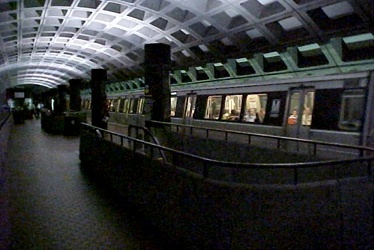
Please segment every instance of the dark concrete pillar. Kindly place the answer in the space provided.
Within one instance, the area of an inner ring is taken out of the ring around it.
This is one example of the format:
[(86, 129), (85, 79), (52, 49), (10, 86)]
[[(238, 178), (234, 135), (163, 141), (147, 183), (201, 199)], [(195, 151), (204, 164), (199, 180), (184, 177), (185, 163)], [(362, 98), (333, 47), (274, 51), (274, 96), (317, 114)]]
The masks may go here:
[(104, 120), (104, 117), (108, 115), (108, 111), (105, 88), (105, 81), (107, 78), (107, 73), (105, 69), (91, 69), (91, 89), (92, 111), (92, 125), (100, 128), (107, 129), (107, 124)]
[[(170, 84), (170, 68), (171, 64), (170, 53), (170, 45), (164, 44), (145, 44), (145, 56), (144, 60), (145, 70), (145, 83), (146, 95), (152, 99), (151, 101), (146, 101), (145, 105), (145, 110), (150, 110), (150, 118), (153, 120), (165, 122), (171, 122), (170, 111), (170, 99), (171, 95)], [(149, 93), (146, 91), (149, 90)]]
[(67, 86), (65, 85), (58, 85), (57, 88), (58, 93), (57, 100), (55, 100), (55, 113), (60, 114), (64, 112), (66, 112), (66, 102)]
[(80, 111), (81, 109), (81, 99), (80, 95), (81, 79), (71, 79), (70, 81), (69, 79), (70, 91), (70, 110), (73, 111)]

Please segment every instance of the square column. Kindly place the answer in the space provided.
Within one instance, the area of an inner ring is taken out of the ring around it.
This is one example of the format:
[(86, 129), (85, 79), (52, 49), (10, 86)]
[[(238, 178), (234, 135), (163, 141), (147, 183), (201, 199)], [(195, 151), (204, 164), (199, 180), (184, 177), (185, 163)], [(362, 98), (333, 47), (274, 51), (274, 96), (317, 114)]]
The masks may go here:
[(71, 79), (70, 81), (69, 79), (70, 101), (70, 111), (80, 111), (81, 109), (81, 99), (80, 95), (81, 79)]
[(171, 63), (170, 54), (170, 45), (164, 44), (145, 44), (145, 56), (144, 60), (145, 70), (145, 93), (147, 98), (152, 100), (147, 100), (145, 104), (145, 110), (149, 110), (151, 119), (156, 121), (169, 122), (171, 121), (170, 112), (170, 99), (171, 95), (170, 84), (170, 67)]
[(107, 71), (104, 69), (91, 69), (91, 89), (92, 111), (92, 125), (100, 128), (107, 129), (107, 123), (105, 117), (109, 117), (109, 108), (107, 104), (105, 88), (105, 81), (107, 78)]

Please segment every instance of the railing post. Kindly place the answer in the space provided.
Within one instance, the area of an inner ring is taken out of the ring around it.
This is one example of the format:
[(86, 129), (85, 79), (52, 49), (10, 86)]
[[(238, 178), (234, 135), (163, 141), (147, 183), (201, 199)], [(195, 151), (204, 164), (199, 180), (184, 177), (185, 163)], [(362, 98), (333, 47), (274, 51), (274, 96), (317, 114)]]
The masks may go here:
[(251, 135), (248, 135), (248, 145), (251, 145)]
[(209, 131), (210, 130), (206, 129), (206, 139), (210, 138), (209, 137)]
[(280, 149), (280, 139), (278, 137), (277, 142), (277, 149)]
[(227, 143), (228, 139), (228, 132), (226, 130), (225, 135), (225, 140)]
[(314, 146), (313, 151), (314, 156), (318, 155), (317, 154), (317, 143), (313, 143), (313, 148)]

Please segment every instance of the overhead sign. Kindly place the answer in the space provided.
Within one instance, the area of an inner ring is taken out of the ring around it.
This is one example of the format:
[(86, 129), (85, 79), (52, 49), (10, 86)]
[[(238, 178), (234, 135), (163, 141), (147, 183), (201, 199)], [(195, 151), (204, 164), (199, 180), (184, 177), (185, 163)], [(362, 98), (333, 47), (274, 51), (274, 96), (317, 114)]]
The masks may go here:
[(14, 95), (15, 98), (24, 98), (25, 96), (24, 92), (15, 92)]

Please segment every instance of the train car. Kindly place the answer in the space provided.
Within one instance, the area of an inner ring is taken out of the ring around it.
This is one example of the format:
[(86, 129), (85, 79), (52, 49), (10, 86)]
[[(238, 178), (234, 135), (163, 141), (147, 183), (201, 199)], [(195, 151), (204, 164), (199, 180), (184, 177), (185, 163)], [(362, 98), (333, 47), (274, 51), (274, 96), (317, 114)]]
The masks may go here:
[(175, 114), (172, 120), (175, 122), (199, 126), (275, 135), (347, 144), (373, 146), (373, 120), (374, 116), (373, 109), (373, 93), (374, 79), (373, 72), (362, 72), (354, 74), (343, 74), (319, 77), (294, 78), (285, 80), (276, 80), (260, 81), (249, 84), (241, 84), (215, 87), (215, 86), (208, 87), (180, 89), (176, 94)]
[[(334, 38), (325, 44), (313, 44), (288, 48), (283, 53), (271, 52), (264, 54), (255, 54), (253, 58), (230, 59), (225, 63), (212, 63), (204, 66), (190, 67), (188, 71), (182, 70), (171, 72), (171, 119), (173, 123), (273, 135), (338, 143), (374, 147), (374, 59), (373, 54), (374, 34), (368, 33), (350, 37)], [(145, 101), (144, 94), (144, 78), (125, 82), (109, 84), (107, 94), (111, 108), (110, 121), (112, 125), (125, 126), (131, 124), (144, 124), (143, 110)], [(83, 107), (90, 108), (90, 92), (82, 93)]]
[[(244, 81), (233, 83), (233, 79), (218, 85), (213, 82), (200, 85), (194, 84), (172, 87), (171, 106), (171, 121), (175, 123), (214, 128), (283, 136), (355, 145), (373, 146), (374, 119), (374, 72), (368, 71), (364, 72), (312, 77), (301, 77), (289, 79), (281, 79), (261, 81), (257, 80), (248, 82)], [(144, 124), (143, 108), (144, 104), (144, 95), (142, 90), (108, 96), (111, 108), (110, 121), (113, 124), (127, 125), (132, 124)]]

